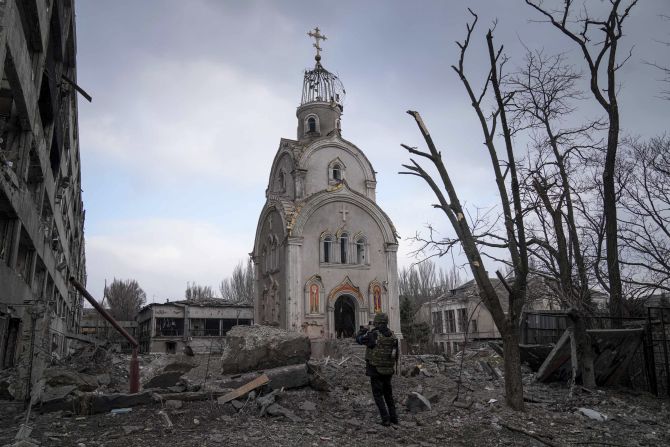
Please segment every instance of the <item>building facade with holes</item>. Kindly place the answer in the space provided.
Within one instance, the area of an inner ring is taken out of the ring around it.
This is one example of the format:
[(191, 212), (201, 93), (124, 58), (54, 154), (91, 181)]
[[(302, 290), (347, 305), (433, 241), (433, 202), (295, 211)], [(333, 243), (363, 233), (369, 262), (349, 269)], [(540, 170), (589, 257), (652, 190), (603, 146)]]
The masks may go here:
[(11, 369), (16, 379), (13, 398), (19, 399), (30, 393), (30, 385), (41, 377), (43, 368), (55, 357), (66, 355), (70, 348), (71, 335), (78, 333), (82, 308), (81, 298), (68, 280), (71, 275), (85, 284), (86, 276), (84, 249), (84, 213), (82, 197), (78, 129), (78, 105), (74, 0), (31, 1), (25, 0), (0, 0), (0, 168), (0, 369)]
[(344, 90), (339, 79), (322, 66), (318, 54), (315, 67), (305, 72), (301, 102), (297, 110), (297, 139), (282, 139), (271, 167), (265, 203), (259, 218), (252, 255), (256, 273), (255, 321), (262, 324), (271, 324), (294, 331), (301, 331), (313, 339), (354, 335), (360, 325), (367, 325), (377, 312), (388, 312), (391, 328), (400, 336), (397, 266), (398, 240), (391, 220), (376, 203), (375, 194), (376, 184), (375, 171), (363, 151), (342, 137), (341, 118), (343, 110)]

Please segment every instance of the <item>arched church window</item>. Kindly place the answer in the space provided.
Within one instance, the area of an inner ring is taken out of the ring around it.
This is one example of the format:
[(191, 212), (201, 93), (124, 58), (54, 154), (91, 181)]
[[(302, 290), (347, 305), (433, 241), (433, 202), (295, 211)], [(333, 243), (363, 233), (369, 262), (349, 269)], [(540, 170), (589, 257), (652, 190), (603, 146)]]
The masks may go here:
[(328, 177), (328, 181), (330, 185), (337, 185), (344, 180), (346, 171), (346, 167), (340, 159), (336, 158), (329, 163), (327, 173)]
[(365, 251), (366, 247), (366, 243), (365, 238), (361, 237), (356, 241), (356, 260), (357, 264), (361, 264), (361, 265), (366, 263), (366, 255)]
[(323, 241), (323, 262), (328, 263), (333, 261), (331, 261), (332, 255), (332, 246), (333, 240), (331, 236), (326, 236)]
[(332, 178), (335, 180), (340, 181), (342, 178), (342, 173), (341, 166), (338, 164), (334, 164), (332, 168)]
[(308, 121), (308, 132), (312, 133), (316, 132), (316, 119), (313, 117), (309, 117), (307, 123)]
[(349, 238), (347, 233), (343, 233), (340, 237), (340, 261), (343, 265), (347, 263), (348, 242)]

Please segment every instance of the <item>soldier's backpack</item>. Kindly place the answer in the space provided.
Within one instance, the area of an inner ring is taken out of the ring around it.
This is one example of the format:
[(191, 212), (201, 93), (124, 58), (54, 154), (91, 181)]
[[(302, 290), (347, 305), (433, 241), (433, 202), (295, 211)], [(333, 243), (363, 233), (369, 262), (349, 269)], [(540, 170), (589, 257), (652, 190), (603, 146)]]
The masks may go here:
[[(369, 361), (372, 366), (374, 366), (379, 374), (388, 375), (392, 375), (394, 372), (394, 366), (396, 365), (398, 357), (398, 340), (392, 332), (388, 338), (378, 331), (375, 346), (370, 350)], [(394, 354), (394, 348), (395, 350), (395, 357)]]

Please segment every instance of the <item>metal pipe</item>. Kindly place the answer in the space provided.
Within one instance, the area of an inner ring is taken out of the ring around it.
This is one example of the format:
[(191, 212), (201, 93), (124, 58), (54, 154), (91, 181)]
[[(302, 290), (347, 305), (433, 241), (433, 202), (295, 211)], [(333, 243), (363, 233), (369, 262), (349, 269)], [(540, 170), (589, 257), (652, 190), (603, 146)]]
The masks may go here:
[(100, 305), (95, 299), (75, 277), (70, 277), (70, 282), (99, 313), (122, 335), (130, 342), (133, 347), (133, 352), (130, 364), (130, 393), (137, 393), (139, 390), (139, 362), (137, 356), (139, 345), (135, 338), (132, 336), (122, 327), (119, 324), (109, 312)]

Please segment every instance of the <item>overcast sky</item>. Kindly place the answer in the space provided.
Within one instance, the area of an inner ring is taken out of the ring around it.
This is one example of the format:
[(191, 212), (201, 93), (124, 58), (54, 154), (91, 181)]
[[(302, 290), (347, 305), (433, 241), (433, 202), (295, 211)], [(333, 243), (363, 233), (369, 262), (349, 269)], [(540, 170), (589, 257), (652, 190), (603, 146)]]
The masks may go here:
[[(99, 298), (106, 280), (136, 278), (151, 302), (182, 298), (188, 281), (215, 287), (252, 249), (258, 216), (264, 203), (270, 166), (281, 137), (295, 138), (303, 69), (313, 67), (313, 49), (306, 33), (317, 25), (329, 39), (323, 44), (323, 66), (340, 76), (347, 93), (342, 121), (343, 136), (365, 152), (377, 172), (377, 199), (400, 233), (399, 265), (408, 265), (417, 260), (409, 255), (413, 248), (407, 239), (431, 222), (444, 233), (451, 233), (445, 218), (429, 206), (435, 201), (420, 179), (396, 174), (408, 158), (399, 144), (422, 145), (422, 138), (406, 110), (419, 110), (431, 130), (464, 201), (471, 206), (487, 207), (494, 203), (494, 187), (478, 124), (460, 82), (450, 66), (458, 60), (457, 40), (463, 40), (469, 7), (480, 15), (466, 67), (476, 81), (481, 81), (486, 31), (496, 18), (495, 41), (505, 45), (509, 70), (523, 63), (524, 46), (552, 53), (564, 52), (582, 67), (577, 48), (550, 25), (535, 22), (542, 18), (520, 0), (424, 1), (341, 1), (97, 0), (77, 0), (78, 83), (94, 97), (92, 104), (79, 100), (79, 121), (86, 228), (88, 287)], [(668, 131), (668, 103), (657, 98), (663, 88), (658, 75), (645, 61), (668, 63), (670, 50), (659, 42), (670, 41), (670, 23), (660, 15), (670, 15), (669, 0), (642, 0), (626, 24), (621, 54), (632, 48), (634, 54), (619, 74), (623, 132), (645, 138)], [(573, 119), (600, 113), (588, 99)], [(590, 0), (588, 6), (599, 7), (603, 2)]]

